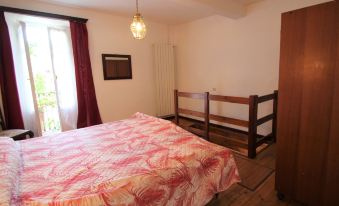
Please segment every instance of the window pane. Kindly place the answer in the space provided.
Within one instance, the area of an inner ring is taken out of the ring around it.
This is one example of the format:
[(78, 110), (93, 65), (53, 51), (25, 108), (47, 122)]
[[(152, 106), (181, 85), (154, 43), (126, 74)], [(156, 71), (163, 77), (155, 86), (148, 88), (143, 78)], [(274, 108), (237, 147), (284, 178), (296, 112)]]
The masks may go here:
[(52, 47), (54, 70), (57, 77), (57, 92), (59, 103), (60, 114), (62, 127), (63, 130), (76, 129), (77, 115), (77, 102), (76, 91), (75, 76), (74, 63), (73, 52), (71, 46), (71, 42), (69, 32), (68, 30), (49, 29)]
[(42, 131), (43, 135), (53, 132), (57, 132), (61, 131), (57, 101), (56, 90), (54, 82), (55, 78), (54, 73), (53, 75), (51, 56), (49, 45), (48, 32), (47, 27), (37, 24), (27, 24), (26, 27), (27, 39), (29, 47), (29, 53), (31, 60), (32, 70), (34, 81), (35, 90), (37, 98), (40, 122), (42, 127)]

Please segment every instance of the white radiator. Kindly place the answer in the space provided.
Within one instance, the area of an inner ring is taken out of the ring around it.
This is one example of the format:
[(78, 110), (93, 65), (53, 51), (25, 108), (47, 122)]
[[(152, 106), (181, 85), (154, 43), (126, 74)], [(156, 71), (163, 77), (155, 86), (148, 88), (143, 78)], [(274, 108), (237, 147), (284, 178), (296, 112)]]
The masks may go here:
[(174, 50), (173, 45), (169, 44), (154, 44), (153, 49), (154, 67), (155, 73), (156, 95), (156, 112), (157, 116), (164, 116), (174, 114), (174, 97), (175, 81)]

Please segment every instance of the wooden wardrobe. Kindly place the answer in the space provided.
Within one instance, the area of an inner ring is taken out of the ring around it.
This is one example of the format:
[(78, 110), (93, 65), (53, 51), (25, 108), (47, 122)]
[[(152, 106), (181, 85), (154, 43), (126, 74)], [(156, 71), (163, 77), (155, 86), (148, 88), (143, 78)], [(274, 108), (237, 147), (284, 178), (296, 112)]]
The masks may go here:
[(338, 1), (329, 2), (293, 11), (282, 14), (281, 43), (278, 110), (277, 145), (276, 186), (279, 198), (290, 198), (306, 205), (323, 206), (339, 205), (339, 42), (338, 38), (339, 32), (339, 8)]

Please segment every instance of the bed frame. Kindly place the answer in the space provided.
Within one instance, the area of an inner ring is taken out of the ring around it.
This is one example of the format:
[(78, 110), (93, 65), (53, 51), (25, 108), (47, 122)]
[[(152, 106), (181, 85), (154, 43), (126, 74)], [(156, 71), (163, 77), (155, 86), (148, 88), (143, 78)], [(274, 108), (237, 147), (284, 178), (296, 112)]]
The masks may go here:
[[(247, 155), (250, 158), (255, 158), (256, 154), (256, 148), (269, 141), (276, 142), (277, 114), (277, 107), (278, 91), (274, 91), (274, 93), (262, 96), (254, 95), (248, 97), (221, 96), (223, 95), (212, 95), (207, 92), (203, 93), (198, 93), (180, 92), (176, 89), (174, 92), (175, 119), (175, 123), (179, 126), (179, 114), (182, 114), (202, 118), (204, 126), (202, 137), (209, 141), (210, 131), (210, 120), (225, 123), (242, 127), (248, 128), (248, 138), (246, 148), (248, 152)], [(246, 105), (248, 105), (249, 109), (249, 116), (248, 120), (244, 120), (227, 117), (213, 114), (210, 114), (210, 107), (209, 105), (210, 101), (226, 102), (231, 103)], [(193, 111), (193, 110), (179, 108), (179, 97), (189, 98), (194, 99), (199, 99), (204, 101), (204, 112)], [(273, 99), (273, 113), (260, 118), (258, 118), (258, 104), (269, 101)], [(266, 136), (258, 135), (257, 132), (257, 127), (272, 120), (272, 132)]]

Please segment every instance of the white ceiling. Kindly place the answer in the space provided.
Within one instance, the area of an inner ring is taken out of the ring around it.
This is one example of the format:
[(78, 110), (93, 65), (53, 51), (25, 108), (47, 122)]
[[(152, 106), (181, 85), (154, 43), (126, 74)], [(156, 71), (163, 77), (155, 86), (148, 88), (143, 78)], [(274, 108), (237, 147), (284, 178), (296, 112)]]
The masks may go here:
[[(231, 18), (239, 18), (244, 16), (246, 12), (245, 5), (261, 0), (139, 0), (139, 5), (140, 11), (146, 20), (149, 19), (157, 22), (169, 24), (175, 24), (182, 23), (205, 17), (216, 14), (222, 15)], [(135, 12), (135, 0), (37, 0), (40, 1), (55, 4), (84, 8), (93, 9), (109, 12), (124, 16), (132, 16)]]

